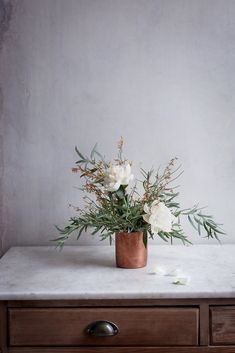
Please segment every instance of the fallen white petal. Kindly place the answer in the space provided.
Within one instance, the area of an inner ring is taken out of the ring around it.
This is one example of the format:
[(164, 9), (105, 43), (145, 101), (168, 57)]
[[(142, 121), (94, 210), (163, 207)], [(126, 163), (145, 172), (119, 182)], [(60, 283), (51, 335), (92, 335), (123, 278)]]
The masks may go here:
[(178, 268), (171, 270), (167, 271), (166, 276), (179, 277), (185, 277), (183, 276), (182, 275), (182, 270), (179, 268)]
[(166, 276), (167, 271), (164, 267), (158, 266), (154, 269), (156, 270), (154, 271), (157, 275), (162, 276)]
[(176, 277), (172, 283), (176, 285), (185, 285), (189, 283), (190, 279), (190, 277)]

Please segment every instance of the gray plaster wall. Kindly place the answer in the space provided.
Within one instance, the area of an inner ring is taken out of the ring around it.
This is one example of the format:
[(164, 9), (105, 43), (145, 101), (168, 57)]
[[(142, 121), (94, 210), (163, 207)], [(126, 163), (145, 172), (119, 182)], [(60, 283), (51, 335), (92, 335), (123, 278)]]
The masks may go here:
[[(114, 155), (116, 142), (122, 134), (126, 143), (126, 154), (137, 166), (141, 160), (144, 167), (163, 165), (175, 154), (179, 157), (185, 171), (180, 181), (182, 206), (187, 207), (199, 201), (201, 205), (207, 205), (218, 220), (224, 223), (229, 236), (224, 237), (224, 242), (234, 242), (235, 153), (235, 0), (20, 0), (0, 0), (1, 23), (0, 50), (0, 78), (1, 214), (0, 222), (1, 228), (0, 249), (1, 253), (12, 245), (49, 244), (56, 234), (53, 224), (63, 225), (73, 211), (67, 204), (80, 205), (82, 196), (74, 186), (79, 186), (78, 176), (72, 174), (70, 169), (76, 159), (73, 146), (78, 145), (82, 151), (88, 152), (95, 142), (99, 142), (100, 149), (110, 158)], [(206, 243), (205, 239), (199, 238), (189, 226), (185, 224), (185, 230), (193, 242)], [(80, 244), (101, 244), (98, 239), (86, 234), (80, 240)]]

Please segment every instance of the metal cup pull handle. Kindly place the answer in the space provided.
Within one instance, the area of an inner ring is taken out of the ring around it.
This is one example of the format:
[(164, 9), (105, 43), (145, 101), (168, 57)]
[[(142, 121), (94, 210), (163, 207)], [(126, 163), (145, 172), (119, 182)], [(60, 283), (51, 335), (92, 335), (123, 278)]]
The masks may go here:
[(113, 336), (117, 335), (119, 331), (117, 326), (113, 323), (108, 321), (104, 321), (100, 320), (101, 321), (96, 321), (91, 323), (87, 326), (85, 330), (87, 335), (98, 337), (104, 337)]

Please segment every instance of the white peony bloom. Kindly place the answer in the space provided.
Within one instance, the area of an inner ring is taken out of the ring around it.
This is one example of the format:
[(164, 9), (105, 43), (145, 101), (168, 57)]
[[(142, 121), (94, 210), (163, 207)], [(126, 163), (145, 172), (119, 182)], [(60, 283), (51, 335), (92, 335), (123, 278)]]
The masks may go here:
[(104, 185), (107, 190), (113, 192), (118, 190), (121, 185), (128, 185), (130, 181), (134, 178), (134, 176), (131, 172), (131, 168), (130, 164), (125, 164), (127, 165), (111, 165), (107, 170), (104, 181)]
[(155, 200), (150, 207), (146, 203), (144, 206), (144, 211), (147, 213), (143, 215), (144, 220), (151, 225), (151, 230), (153, 234), (158, 234), (159, 231), (170, 232), (172, 229), (172, 224), (176, 221), (176, 217), (172, 214), (169, 208), (162, 202), (158, 202), (160, 201)]

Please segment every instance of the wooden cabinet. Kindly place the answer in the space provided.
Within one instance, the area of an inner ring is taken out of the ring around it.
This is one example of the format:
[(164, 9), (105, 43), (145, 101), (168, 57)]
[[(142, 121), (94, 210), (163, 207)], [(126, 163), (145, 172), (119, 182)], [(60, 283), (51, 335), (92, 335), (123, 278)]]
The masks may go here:
[[(3, 353), (235, 353), (235, 300), (223, 299), (219, 300), (205, 299), (162, 299), (130, 300), (121, 300), (45, 301), (16, 301), (0, 302), (0, 347)], [(110, 323), (117, 328), (117, 332), (111, 331), (111, 335), (106, 336), (108, 331), (97, 331), (101, 336), (94, 335), (94, 330), (88, 334), (87, 329), (93, 323)]]

